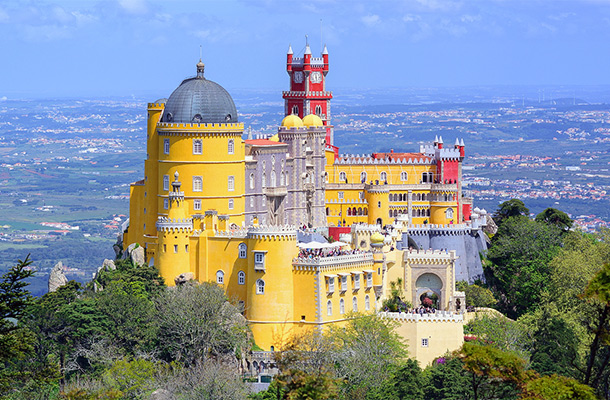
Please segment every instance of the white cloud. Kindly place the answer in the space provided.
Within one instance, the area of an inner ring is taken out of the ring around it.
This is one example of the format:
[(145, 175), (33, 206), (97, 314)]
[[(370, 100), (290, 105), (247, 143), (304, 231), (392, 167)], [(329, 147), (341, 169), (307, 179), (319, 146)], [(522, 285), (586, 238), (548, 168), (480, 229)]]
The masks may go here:
[(0, 23), (2, 23), (9, 22), (10, 18), (8, 14), (4, 10), (0, 9)]
[(403, 22), (411, 22), (420, 21), (421, 19), (421, 17), (417, 15), (409, 14), (407, 14), (402, 18)]
[(371, 15), (363, 16), (361, 19), (364, 24), (369, 27), (372, 27), (377, 25), (381, 23), (381, 19), (379, 15), (373, 14), (375, 15)]
[(119, 5), (126, 11), (133, 14), (143, 14), (147, 12), (148, 8), (145, 0), (118, 0)]

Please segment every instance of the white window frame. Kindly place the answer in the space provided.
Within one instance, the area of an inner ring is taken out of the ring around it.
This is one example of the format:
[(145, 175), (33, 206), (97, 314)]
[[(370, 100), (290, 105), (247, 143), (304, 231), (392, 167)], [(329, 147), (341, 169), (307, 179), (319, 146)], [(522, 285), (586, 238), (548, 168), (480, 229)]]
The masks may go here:
[(164, 154), (169, 155), (170, 151), (170, 139), (165, 138), (163, 142), (164, 148)]
[(387, 172), (383, 171), (380, 174), (380, 181), (383, 182), (387, 181)]
[(169, 191), (170, 181), (170, 176), (168, 175), (164, 175), (163, 178), (163, 190), (165, 191)]
[(238, 274), (238, 285), (245, 285), (245, 278), (246, 276), (244, 271), (239, 271)]
[(241, 259), (246, 259), (247, 257), (247, 245), (244, 243), (240, 243), (238, 247), (238, 257)]
[(370, 309), (370, 298), (368, 294), (366, 295), (365, 296), (365, 300), (364, 298), (365, 304), (365, 311), (369, 311)]
[(347, 172), (341, 171), (339, 174), (339, 181), (341, 182), (345, 182), (347, 178), (346, 173)]
[(373, 286), (373, 274), (370, 272), (368, 272), (367, 275), (367, 287), (370, 288)]
[(340, 284), (341, 282), (341, 291), (346, 291), (347, 289), (347, 276), (344, 275), (340, 277), (341, 279)]
[(332, 302), (333, 301), (329, 300), (327, 302), (327, 314), (328, 316), (332, 316)]
[(200, 211), (202, 206), (201, 203), (201, 199), (195, 199), (193, 203), (193, 209), (196, 211)]
[(234, 141), (233, 139), (229, 139), (228, 142), (228, 154), (234, 154)]
[(234, 208), (234, 199), (229, 199), (228, 202), (228, 208), (229, 210), (233, 210)]
[(342, 200), (343, 198), (344, 200), (344, 193), (343, 191), (339, 191), (338, 193), (337, 191), (338, 197), (338, 199)]
[(235, 177), (233, 176), (229, 176), (228, 179), (228, 191), (234, 191), (235, 189)]
[(422, 338), (421, 342), (421, 346), (426, 348), (429, 347), (429, 339), (427, 338)]
[(329, 293), (333, 293), (335, 290), (335, 281), (334, 283), (335, 278), (333, 277), (329, 277), (328, 280), (328, 291)]
[(339, 304), (339, 310), (340, 314), (344, 314), (345, 312), (345, 302), (343, 298), (341, 298)]
[(202, 153), (202, 140), (200, 139), (194, 139), (193, 142), (193, 154), (196, 155), (201, 155)]
[(256, 294), (259, 295), (263, 295), (265, 292), (265, 283), (263, 279), (258, 279), (256, 282)]
[(354, 312), (358, 312), (358, 301), (357, 296), (353, 296), (352, 303), (352, 308)]
[(402, 171), (400, 176), (401, 180), (401, 181), (405, 182), (408, 181), (408, 173), (404, 171)]
[(254, 267), (255, 271), (264, 271), (265, 267), (266, 251), (254, 251)]
[(169, 200), (168, 198), (164, 198), (163, 201), (163, 206), (166, 211), (169, 207)]
[(451, 208), (447, 208), (446, 212), (445, 212), (447, 220), (448, 219), (453, 219), (454, 215), (453, 209)]
[(360, 274), (355, 274), (354, 277), (354, 288), (355, 290), (360, 289)]
[(367, 173), (366, 171), (362, 171), (360, 175), (360, 180), (361, 184), (362, 182), (366, 183), (367, 181), (367, 177), (368, 179)]
[(249, 183), (250, 189), (254, 189), (255, 187), (255, 178), (254, 173), (252, 173), (250, 174)]
[(192, 191), (195, 192), (202, 192), (203, 186), (203, 181), (202, 176), (193, 176), (192, 179)]
[(222, 270), (218, 270), (216, 274), (216, 283), (221, 285), (224, 284), (224, 273)]
[(250, 207), (253, 208), (255, 207), (255, 200), (254, 196), (250, 196)]

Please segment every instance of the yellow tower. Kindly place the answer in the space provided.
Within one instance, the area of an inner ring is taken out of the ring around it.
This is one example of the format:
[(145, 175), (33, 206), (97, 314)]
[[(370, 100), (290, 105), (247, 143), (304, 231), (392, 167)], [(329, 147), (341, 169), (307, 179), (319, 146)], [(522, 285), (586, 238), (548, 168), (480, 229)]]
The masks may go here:
[(174, 182), (172, 182), (172, 190), (169, 195), (169, 211), (167, 217), (160, 217), (156, 224), (158, 235), (158, 258), (160, 273), (166, 280), (167, 286), (174, 286), (173, 278), (185, 272), (191, 272), (189, 260), (189, 238), (193, 232), (193, 221), (189, 216), (184, 196), (184, 192), (181, 191), (181, 182), (177, 180), (180, 174), (176, 171), (174, 174)]
[(383, 225), (391, 223), (393, 219), (389, 217), (389, 185), (365, 185), (365, 198), (369, 206), (368, 217), (368, 223), (372, 225)]

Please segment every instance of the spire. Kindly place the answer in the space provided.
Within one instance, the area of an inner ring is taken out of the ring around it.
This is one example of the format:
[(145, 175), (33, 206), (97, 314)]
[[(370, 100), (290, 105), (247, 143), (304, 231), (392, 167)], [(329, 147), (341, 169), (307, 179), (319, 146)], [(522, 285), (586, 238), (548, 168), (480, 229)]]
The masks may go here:
[(289, 43), (289, 48), (287, 53), (288, 55), (292, 55), (293, 53), (293, 51), (291, 46)]
[(459, 146), (460, 144), (459, 140), (457, 137), (454, 145), (455, 146)]
[(462, 137), (460, 144), (460, 146), (464, 147), (464, 145), (465, 147), (464, 142)]
[(442, 145), (443, 141), (442, 136), (440, 136), (438, 142), (439, 143), (441, 143)]
[(309, 44), (307, 44), (305, 50), (304, 54), (309, 55), (313, 54), (311, 52), (311, 50)]
[(252, 135), (251, 126), (249, 126), (248, 129), (247, 140), (252, 140)]
[(204, 71), (205, 65), (200, 58), (199, 62), (197, 64), (197, 78), (204, 78)]
[(325, 43), (324, 48), (322, 54), (323, 55), (328, 55), (328, 51)]
[(438, 143), (438, 135), (435, 135), (434, 143)]

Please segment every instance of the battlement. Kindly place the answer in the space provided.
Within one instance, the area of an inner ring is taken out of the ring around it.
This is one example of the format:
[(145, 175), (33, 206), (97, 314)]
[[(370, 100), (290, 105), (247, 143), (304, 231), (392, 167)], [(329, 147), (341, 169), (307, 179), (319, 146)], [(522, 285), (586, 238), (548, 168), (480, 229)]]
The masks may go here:
[(461, 156), (459, 150), (455, 148), (441, 148), (443, 149), (439, 149), (439, 153), (438, 154), (441, 160), (459, 160)]
[(159, 217), (156, 223), (156, 227), (158, 231), (183, 230), (193, 231), (193, 218), (177, 218)]
[(283, 91), (282, 94), (284, 98), (292, 97), (299, 98), (306, 96), (309, 98), (313, 98), (328, 99), (332, 98), (332, 91)]
[(373, 254), (369, 252), (362, 252), (353, 254), (333, 256), (315, 257), (310, 258), (306, 257), (297, 257), (292, 260), (293, 267), (311, 267), (315, 268), (324, 267), (340, 266), (344, 268), (347, 265), (372, 264), (374, 261)]
[(428, 313), (420, 314), (399, 312), (380, 312), (379, 316), (383, 318), (393, 319), (399, 322), (446, 322), (463, 323), (464, 319), (462, 314), (457, 313), (450, 311), (437, 311), (434, 313)]
[(435, 164), (435, 160), (422, 154), (422, 157), (416, 158), (402, 158), (380, 159), (364, 155), (341, 155), (336, 159), (335, 164), (344, 165), (361, 165), (365, 164), (378, 165), (394, 164), (409, 165), (430, 165)]
[[(324, 65), (324, 59), (321, 57), (312, 57), (310, 58), (310, 62), (309, 64), (313, 67), (323, 67)], [(304, 64), (304, 58), (302, 57), (293, 57), (292, 60), (292, 66), (303, 66)]]
[(428, 261), (433, 260), (440, 261), (444, 261), (455, 260), (457, 257), (455, 250), (447, 250), (431, 249), (427, 250), (419, 249), (414, 249), (410, 250), (405, 250), (405, 256), (409, 259), (424, 259)]
[(147, 105), (148, 109), (164, 109), (165, 105), (165, 103), (148, 103)]
[(265, 225), (260, 226), (247, 228), (247, 237), (251, 238), (260, 239), (274, 239), (272, 240), (281, 239), (296, 240), (297, 236), (297, 228), (289, 225), (281, 226)]
[(220, 131), (233, 132), (239, 131), (240, 135), (243, 131), (244, 127), (244, 123), (180, 123), (159, 122), (157, 126), (160, 135), (165, 134), (167, 135), (176, 133), (175, 130), (190, 130), (203, 131), (207, 130), (216, 132)]
[(364, 188), (367, 192), (372, 193), (389, 193), (390, 190), (389, 185), (385, 184), (377, 185), (365, 184)]
[(380, 229), (378, 225), (361, 224), (353, 224), (352, 227), (352, 232), (361, 233), (371, 233), (378, 232), (381, 230)]

